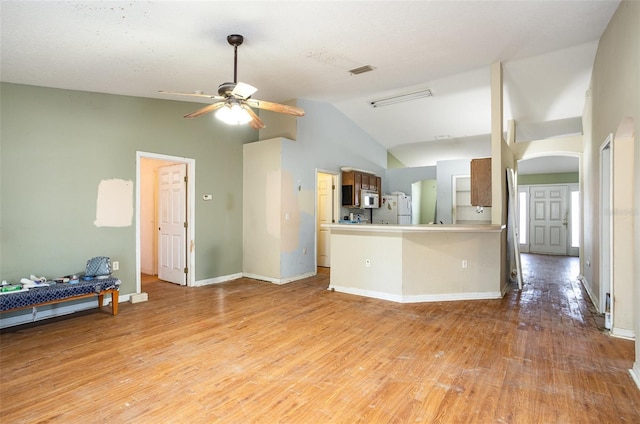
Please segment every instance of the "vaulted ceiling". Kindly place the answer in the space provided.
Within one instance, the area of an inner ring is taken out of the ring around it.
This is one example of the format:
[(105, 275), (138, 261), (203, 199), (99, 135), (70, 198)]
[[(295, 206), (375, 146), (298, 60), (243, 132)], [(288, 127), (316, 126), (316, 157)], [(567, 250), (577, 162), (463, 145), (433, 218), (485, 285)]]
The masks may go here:
[[(448, 159), (464, 153), (472, 156), (487, 149), (490, 126), (490, 64), (503, 62), (505, 98), (504, 118), (516, 120), (518, 141), (582, 133), (581, 118), (598, 41), (620, 1), (616, 0), (584, 1), (474, 1), (219, 1), (199, 2), (177, 1), (115, 2), (93, 1), (1, 1), (1, 80), (5, 82), (154, 98), (186, 100), (161, 93), (157, 90), (216, 93), (218, 84), (233, 80), (233, 48), (225, 41), (228, 34), (238, 33), (245, 36), (245, 43), (239, 47), (238, 80), (260, 88), (253, 98), (278, 102), (301, 98), (331, 103), (408, 166), (433, 165), (438, 158)], [(375, 108), (369, 104), (373, 100), (430, 88), (433, 96)], [(349, 70), (368, 64), (374, 70), (354, 76)]]

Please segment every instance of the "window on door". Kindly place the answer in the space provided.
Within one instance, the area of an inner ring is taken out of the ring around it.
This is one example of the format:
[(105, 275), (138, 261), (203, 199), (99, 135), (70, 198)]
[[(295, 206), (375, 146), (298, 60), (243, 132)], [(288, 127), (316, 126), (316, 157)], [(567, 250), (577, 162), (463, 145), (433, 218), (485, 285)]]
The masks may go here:
[(579, 232), (580, 224), (580, 199), (578, 190), (572, 190), (571, 193), (571, 248), (580, 248), (580, 230)]
[(526, 191), (519, 191), (518, 203), (519, 217), (519, 244), (524, 245), (528, 244), (528, 204), (527, 200), (528, 194), (528, 190)]

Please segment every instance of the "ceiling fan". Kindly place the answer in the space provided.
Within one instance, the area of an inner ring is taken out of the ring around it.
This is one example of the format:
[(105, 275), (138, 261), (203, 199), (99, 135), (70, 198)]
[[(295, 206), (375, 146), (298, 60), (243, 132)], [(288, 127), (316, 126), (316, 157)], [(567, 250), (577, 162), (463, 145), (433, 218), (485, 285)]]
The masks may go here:
[(241, 82), (237, 82), (237, 48), (244, 42), (244, 36), (237, 34), (227, 36), (228, 43), (234, 47), (234, 82), (224, 82), (218, 86), (218, 95), (214, 95), (202, 93), (190, 93), (159, 91), (162, 93), (214, 99), (214, 103), (186, 115), (185, 118), (194, 118), (217, 110), (216, 117), (229, 124), (241, 124), (248, 123), (252, 128), (257, 130), (265, 127), (264, 123), (252, 108), (262, 109), (297, 116), (304, 116), (305, 111), (301, 108), (250, 98), (258, 89), (248, 84)]

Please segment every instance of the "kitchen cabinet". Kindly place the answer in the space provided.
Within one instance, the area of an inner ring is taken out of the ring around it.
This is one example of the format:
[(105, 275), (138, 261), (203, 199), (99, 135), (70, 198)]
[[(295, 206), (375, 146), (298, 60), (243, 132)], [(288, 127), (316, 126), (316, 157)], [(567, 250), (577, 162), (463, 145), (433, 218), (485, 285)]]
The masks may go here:
[[(361, 188), (361, 175), (358, 175), (357, 191), (356, 188), (356, 172), (352, 171), (347, 172), (342, 172), (342, 205), (345, 206), (359, 207), (359, 196)], [(356, 190), (358, 195), (356, 197)]]
[(377, 176), (370, 178), (370, 190), (373, 191), (377, 192), (379, 200), (378, 201), (378, 207), (381, 207), (380, 203), (382, 198), (382, 190), (381, 177)]
[(370, 177), (374, 177), (372, 178), (375, 179), (375, 176), (366, 174), (361, 174), (362, 176), (362, 180), (361, 189), (364, 190), (370, 190)]
[(475, 159), (471, 160), (471, 205), (476, 206), (491, 207), (492, 203), (491, 170), (491, 158), (484, 158), (482, 159)]
[(381, 177), (361, 171), (344, 171), (342, 174), (342, 206), (346, 206), (356, 208), (361, 208), (361, 190), (367, 190), (376, 191), (380, 197), (381, 195)]

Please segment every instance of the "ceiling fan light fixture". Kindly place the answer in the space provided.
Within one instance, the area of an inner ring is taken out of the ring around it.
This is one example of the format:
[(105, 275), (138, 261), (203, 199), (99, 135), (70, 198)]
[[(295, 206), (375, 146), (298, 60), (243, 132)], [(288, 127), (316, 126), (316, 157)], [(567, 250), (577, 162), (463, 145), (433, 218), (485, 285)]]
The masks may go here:
[(433, 94), (430, 89), (426, 89), (417, 91), (383, 98), (376, 100), (370, 101), (369, 104), (374, 108), (385, 106), (389, 105), (408, 101), (415, 100), (427, 97), (431, 97)]
[(227, 102), (224, 106), (219, 109), (215, 114), (216, 118), (222, 121), (227, 124), (232, 125), (240, 125), (249, 123), (252, 119), (249, 113), (237, 102)]

